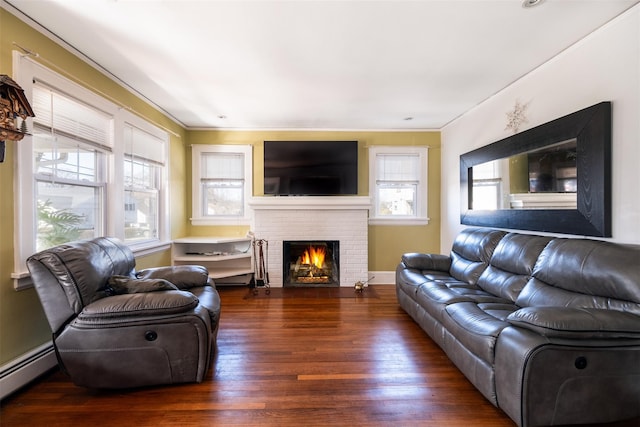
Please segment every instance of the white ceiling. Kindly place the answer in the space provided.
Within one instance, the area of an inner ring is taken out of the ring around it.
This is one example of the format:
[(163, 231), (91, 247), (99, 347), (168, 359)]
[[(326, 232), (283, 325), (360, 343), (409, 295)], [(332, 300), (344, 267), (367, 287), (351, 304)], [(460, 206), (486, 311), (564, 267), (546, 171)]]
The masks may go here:
[[(12, 11), (14, 6), (162, 109), (187, 128), (294, 129), (438, 129), (548, 60), (638, 2), (627, 0), (547, 0), (533, 8), (522, 8), (522, 0), (323, 1), (103, 0), (7, 0), (4, 5)], [(47, 52), (36, 52), (45, 59)]]

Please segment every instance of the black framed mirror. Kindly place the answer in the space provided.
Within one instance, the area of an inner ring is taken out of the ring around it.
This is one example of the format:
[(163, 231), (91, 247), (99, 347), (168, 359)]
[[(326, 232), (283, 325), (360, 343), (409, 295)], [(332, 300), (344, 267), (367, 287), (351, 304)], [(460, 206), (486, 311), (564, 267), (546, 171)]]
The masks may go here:
[[(611, 102), (602, 102), (592, 106), (469, 152), (460, 156), (461, 224), (470, 225), (603, 237), (611, 237)], [(540, 186), (547, 178), (554, 183)]]

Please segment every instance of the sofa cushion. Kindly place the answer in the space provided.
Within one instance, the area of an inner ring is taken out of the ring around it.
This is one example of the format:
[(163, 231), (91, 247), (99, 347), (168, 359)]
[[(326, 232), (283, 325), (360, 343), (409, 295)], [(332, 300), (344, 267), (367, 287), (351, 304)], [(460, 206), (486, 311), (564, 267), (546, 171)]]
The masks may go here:
[(514, 233), (509, 233), (502, 238), (496, 247), (487, 267), (478, 280), (478, 286), (492, 294), (514, 302), (522, 289), (530, 278), (539, 255), (551, 239), (547, 237)]
[(413, 299), (415, 299), (415, 295), (419, 287), (429, 280), (418, 270), (405, 268), (403, 263), (400, 263), (396, 271), (396, 286)]
[(583, 339), (598, 338), (640, 338), (640, 317), (630, 313), (613, 310), (564, 307), (527, 307), (514, 312), (506, 318), (511, 324), (531, 330), (541, 335), (553, 337)]
[(548, 244), (541, 254), (532, 274), (537, 279), (552, 286), (572, 292), (593, 296), (629, 301), (640, 304), (640, 245), (623, 245), (602, 241), (586, 239), (555, 239)]
[(117, 239), (106, 237), (100, 237), (92, 240), (84, 240), (66, 243), (46, 250), (30, 256), (27, 261), (29, 268), (33, 270), (45, 271), (57, 280), (60, 287), (64, 291), (69, 306), (76, 315), (87, 305), (105, 296), (104, 289), (110, 276), (115, 275), (131, 275), (135, 267), (135, 259), (129, 247), (120, 243)]
[(458, 280), (471, 284), (475, 284), (482, 273), (487, 266), (496, 246), (500, 240), (506, 233), (502, 231), (486, 229), (467, 228), (457, 235), (452, 248), (451, 255), (451, 267), (449, 272), (451, 276)]
[(510, 324), (495, 317), (483, 310), (478, 304), (467, 302), (462, 302), (446, 306), (445, 311), (447, 315), (443, 320), (443, 324), (452, 335), (471, 352), (486, 362), (492, 365), (494, 358), (494, 350), (500, 332)]
[(478, 307), (485, 312), (498, 319), (504, 321), (508, 321), (509, 316), (520, 308), (512, 303), (497, 303), (491, 302), (489, 303), (479, 303)]
[(516, 300), (516, 304), (522, 307), (546, 306), (609, 309), (629, 312), (640, 316), (640, 246), (612, 244), (608, 242), (585, 239), (555, 239), (548, 244), (541, 254), (530, 279)]

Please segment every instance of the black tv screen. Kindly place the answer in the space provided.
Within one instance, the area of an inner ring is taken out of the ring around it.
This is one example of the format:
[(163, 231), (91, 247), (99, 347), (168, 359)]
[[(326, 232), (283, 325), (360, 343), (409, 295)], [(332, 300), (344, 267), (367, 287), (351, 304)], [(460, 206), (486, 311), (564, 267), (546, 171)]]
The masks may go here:
[(357, 195), (358, 151), (357, 141), (264, 141), (264, 195), (305, 196), (338, 195)]

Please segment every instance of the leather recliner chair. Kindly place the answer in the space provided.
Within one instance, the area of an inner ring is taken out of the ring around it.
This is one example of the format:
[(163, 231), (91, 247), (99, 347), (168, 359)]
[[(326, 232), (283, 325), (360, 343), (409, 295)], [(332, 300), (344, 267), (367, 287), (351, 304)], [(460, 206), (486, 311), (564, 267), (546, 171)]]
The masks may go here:
[(114, 238), (101, 237), (96, 239), (72, 242), (42, 251), (29, 257), (27, 265), (53, 334), (53, 341), (60, 366), (76, 385), (92, 388), (125, 388), (188, 382), (202, 382), (215, 350), (220, 310), (219, 295), (205, 268), (198, 266), (162, 267), (135, 271), (135, 259), (130, 248)]

